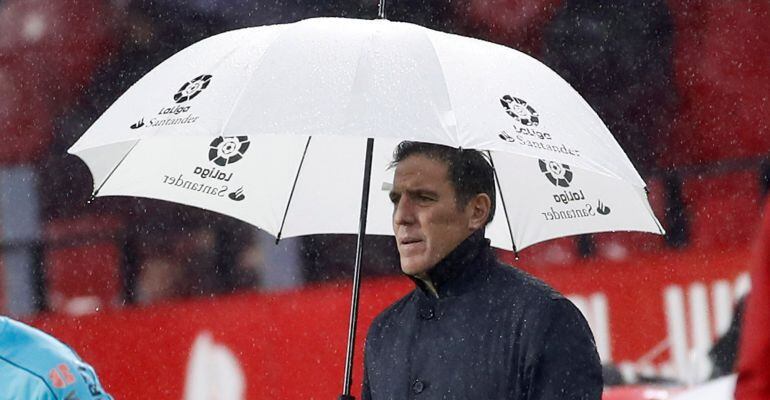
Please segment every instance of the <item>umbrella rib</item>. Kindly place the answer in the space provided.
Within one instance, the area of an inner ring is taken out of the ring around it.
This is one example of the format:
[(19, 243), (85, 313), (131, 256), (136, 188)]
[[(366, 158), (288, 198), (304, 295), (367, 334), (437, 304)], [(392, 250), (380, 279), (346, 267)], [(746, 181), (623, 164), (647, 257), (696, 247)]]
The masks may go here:
[(282, 235), (282, 231), (284, 227), (288, 212), (295, 190), (298, 180), (298, 178), (304, 162), (312, 136), (309, 136), (307, 140), (303, 154), (298, 167), (292, 187), (282, 220), (280, 228), (276, 237), (276, 244), (278, 244), (280, 240)]
[(91, 196), (91, 201), (97, 196), (99, 192), (114, 173), (139, 143), (142, 139), (137, 139), (135, 143), (131, 147), (114, 167), (107, 176), (101, 183), (97, 189), (95, 189)]
[(492, 166), (494, 178), (498, 189), (498, 193), (502, 204), (505, 217), (508, 229), (515, 258), (518, 259), (518, 252), (517, 248), (515, 244), (514, 238), (511, 227), (511, 224), (501, 185), (494, 163), (491, 152), (487, 150), (487, 154), (491, 165)]
[(379, 1), (378, 10), (378, 18), (382, 19), (386, 19), (385, 8), (385, 0), (381, 0)]

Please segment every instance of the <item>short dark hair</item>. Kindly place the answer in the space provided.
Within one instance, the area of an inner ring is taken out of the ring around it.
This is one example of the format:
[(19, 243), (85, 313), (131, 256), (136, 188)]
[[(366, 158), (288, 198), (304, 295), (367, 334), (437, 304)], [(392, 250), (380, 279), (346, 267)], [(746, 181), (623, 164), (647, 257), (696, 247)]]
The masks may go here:
[(457, 198), (457, 208), (465, 207), (472, 198), (478, 194), (483, 193), (488, 195), (491, 201), (490, 210), (486, 225), (493, 219), (496, 205), (496, 194), (494, 170), (481, 151), (470, 149), (464, 149), (431, 143), (408, 141), (401, 141), (394, 151), (393, 160), (390, 164), (391, 168), (396, 167), (398, 163), (413, 155), (421, 155), (446, 163), (448, 172), (448, 178), (454, 188)]

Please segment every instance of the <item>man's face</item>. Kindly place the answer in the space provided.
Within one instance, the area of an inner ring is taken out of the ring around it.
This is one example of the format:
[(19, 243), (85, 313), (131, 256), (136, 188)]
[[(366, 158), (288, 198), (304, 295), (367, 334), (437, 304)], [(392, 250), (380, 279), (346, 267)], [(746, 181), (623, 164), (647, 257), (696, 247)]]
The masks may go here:
[(397, 164), (395, 172), (394, 184), (389, 196), (394, 206), (392, 223), (399, 253), (402, 271), (407, 274), (415, 276), (422, 276), (479, 227), (472, 221), (473, 207), (458, 208), (454, 188), (448, 177), (448, 168), (444, 162), (417, 154), (408, 157)]

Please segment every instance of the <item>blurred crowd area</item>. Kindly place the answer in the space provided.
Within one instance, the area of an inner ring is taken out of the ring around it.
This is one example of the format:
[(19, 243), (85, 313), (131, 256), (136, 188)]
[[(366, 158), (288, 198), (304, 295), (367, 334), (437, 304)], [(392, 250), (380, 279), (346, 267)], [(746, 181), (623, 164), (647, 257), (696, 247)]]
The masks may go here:
[[(322, 235), (281, 240), (276, 246), (274, 238), (240, 221), (190, 207), (141, 198), (91, 198), (92, 180), (84, 163), (65, 152), (111, 103), (140, 77), (172, 54), (199, 40), (224, 31), (251, 26), (290, 22), (317, 16), (376, 18), (377, 0), (228, 0), (0, 0), (0, 265), (1, 311), (18, 316), (46, 310), (82, 313), (96, 308), (151, 303), (170, 298), (207, 296), (244, 290), (276, 290), (350, 277), (356, 252), (354, 236)], [(668, 232), (664, 238), (639, 234), (596, 235), (552, 241), (523, 252), (523, 260), (556, 266), (592, 256), (619, 260), (642, 253), (715, 249), (748, 244), (760, 215), (760, 204), (770, 184), (770, 29), (770, 4), (765, 0), (607, 0), (397, 0), (388, 0), (387, 18), (500, 43), (527, 53), (551, 66), (583, 95), (609, 127), (649, 185), (651, 203)], [(392, 237), (373, 237), (367, 241), (363, 266), (365, 277), (399, 273), (398, 260)]]

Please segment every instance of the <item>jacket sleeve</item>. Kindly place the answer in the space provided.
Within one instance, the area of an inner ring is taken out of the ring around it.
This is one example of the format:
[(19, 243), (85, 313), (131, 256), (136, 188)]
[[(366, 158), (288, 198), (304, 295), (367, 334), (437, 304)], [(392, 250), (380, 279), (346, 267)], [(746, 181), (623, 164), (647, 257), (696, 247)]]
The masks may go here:
[(368, 374), (366, 364), (364, 366), (363, 379), (361, 395), (361, 399), (364, 400), (371, 400), (371, 395), (368, 378)]
[(591, 331), (586, 321), (578, 309), (567, 299), (561, 298), (554, 300), (550, 300), (546, 312), (542, 313), (538, 324), (542, 329), (536, 329), (535, 337), (530, 338), (525, 380), (526, 389), (524, 398), (531, 400), (573, 399), (578, 400), (597, 400), (601, 398), (603, 386), (601, 365)]
[(372, 399), (370, 383), (369, 378), (370, 361), (372, 356), (372, 339), (374, 335), (373, 332), (376, 328), (377, 324), (377, 318), (369, 328), (367, 336), (364, 347), (364, 360), (363, 375), (361, 395), (361, 400), (370, 400)]

